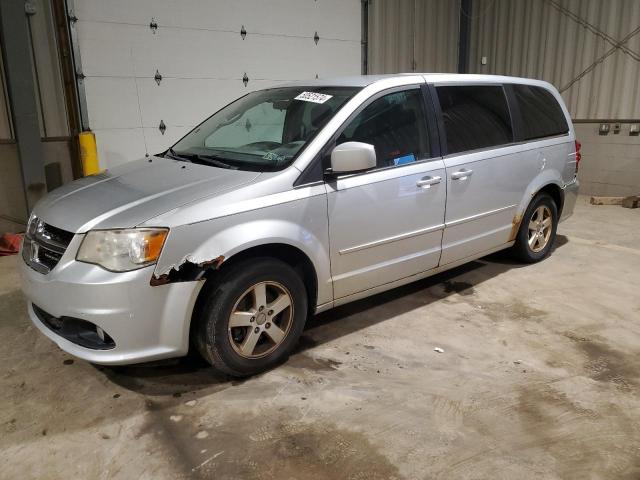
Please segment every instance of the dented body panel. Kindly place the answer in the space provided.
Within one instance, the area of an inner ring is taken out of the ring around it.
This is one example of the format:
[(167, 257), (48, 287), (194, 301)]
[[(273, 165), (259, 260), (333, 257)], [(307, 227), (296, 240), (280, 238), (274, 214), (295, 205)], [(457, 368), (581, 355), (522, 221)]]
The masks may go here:
[[(318, 312), (437, 273), (513, 245), (530, 201), (541, 189), (556, 188), (561, 198), (561, 220), (572, 214), (578, 190), (573, 126), (557, 91), (545, 82), (507, 77), (475, 75), (408, 74), (402, 75), (305, 82), (305, 85), (357, 86), (363, 88), (348, 101), (303, 148), (292, 164), (281, 170), (257, 172), (212, 167), (156, 156), (125, 164), (104, 173), (73, 182), (49, 194), (34, 208), (37, 218), (73, 236), (58, 264), (46, 274), (36, 272), (25, 262), (19, 262), (23, 288), (29, 303), (28, 312), (37, 328), (71, 354), (95, 363), (123, 364), (183, 355), (187, 352), (193, 308), (209, 274), (233, 264), (234, 258), (254, 248), (277, 246), (309, 261), (315, 282), (307, 281), (312, 310)], [(548, 89), (559, 101), (570, 127), (569, 134), (416, 161), (413, 165), (359, 172), (339, 177), (322, 175), (307, 182), (300, 181), (343, 126), (368, 100), (382, 92), (403, 87), (426, 90), (427, 85), (459, 83), (527, 83)], [(125, 273), (109, 272), (99, 266), (76, 261), (76, 255), (86, 233), (92, 230), (132, 228), (137, 227), (160, 227), (169, 231), (156, 263)], [(89, 322), (115, 340), (114, 349), (91, 349), (68, 340), (47, 325), (36, 307), (56, 319), (71, 317)], [(473, 170), (473, 176), (459, 181), (452, 176), (462, 169)], [(426, 188), (416, 189), (425, 177), (443, 179)]]
[[(167, 247), (163, 251), (154, 272), (154, 278), (158, 279), (187, 264), (199, 264), (218, 258), (229, 259), (236, 254), (253, 247), (272, 244), (285, 244), (300, 250), (312, 261), (317, 277), (317, 303), (322, 304), (333, 300), (329, 258), (329, 242), (327, 226), (327, 207), (326, 194), (324, 185), (315, 185), (255, 199), (255, 207), (232, 215), (223, 215), (214, 219), (192, 223), (172, 228), (167, 243)], [(222, 259), (216, 267), (222, 264)]]

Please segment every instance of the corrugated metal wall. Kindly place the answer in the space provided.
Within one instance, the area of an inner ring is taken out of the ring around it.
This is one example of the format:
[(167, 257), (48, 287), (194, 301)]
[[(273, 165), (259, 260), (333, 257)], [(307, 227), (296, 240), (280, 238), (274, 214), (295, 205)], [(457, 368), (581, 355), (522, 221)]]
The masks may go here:
[[(640, 119), (640, 0), (474, 0), (471, 15), (470, 72), (512, 75), (545, 79), (554, 84), (561, 92), (574, 119)], [(487, 57), (487, 65), (481, 65), (482, 56)]]
[(445, 72), (455, 72), (457, 68), (458, 34), (459, 24), (458, 12), (459, 0), (371, 0), (369, 6), (368, 65), (368, 73), (392, 73), (418, 71)]

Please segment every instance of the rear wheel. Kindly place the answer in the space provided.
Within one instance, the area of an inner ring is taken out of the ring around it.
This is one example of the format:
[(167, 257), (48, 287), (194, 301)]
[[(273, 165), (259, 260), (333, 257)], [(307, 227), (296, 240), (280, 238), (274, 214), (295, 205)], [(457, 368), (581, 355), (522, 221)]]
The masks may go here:
[(278, 260), (266, 258), (248, 259), (229, 268), (211, 289), (205, 292), (207, 296), (199, 313), (195, 342), (200, 354), (218, 370), (234, 376), (247, 376), (269, 369), (286, 358), (296, 343), (304, 327), (307, 314), (307, 293), (300, 276), (288, 265)]
[(526, 211), (520, 226), (513, 249), (514, 254), (521, 260), (528, 263), (532, 263), (540, 261), (547, 257), (551, 251), (555, 239), (558, 220), (558, 214), (557, 207), (552, 197), (545, 193), (539, 193), (532, 201)]

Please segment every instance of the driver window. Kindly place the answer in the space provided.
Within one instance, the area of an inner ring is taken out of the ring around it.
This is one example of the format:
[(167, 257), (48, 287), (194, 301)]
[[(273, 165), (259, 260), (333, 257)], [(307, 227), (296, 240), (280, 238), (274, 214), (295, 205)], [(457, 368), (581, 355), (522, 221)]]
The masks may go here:
[(374, 145), (376, 152), (378, 168), (393, 166), (398, 166), (429, 158), (429, 147), (423, 98), (420, 88), (391, 93), (375, 100), (367, 106), (351, 121), (338, 138), (336, 145), (350, 141), (362, 142)]
[(279, 145), (283, 139), (283, 127), (286, 110), (274, 108), (274, 103), (268, 102), (263, 102), (249, 109), (237, 119), (231, 119), (230, 123), (219, 128), (206, 138), (203, 144), (207, 147), (226, 148), (235, 148), (256, 142), (277, 142)]

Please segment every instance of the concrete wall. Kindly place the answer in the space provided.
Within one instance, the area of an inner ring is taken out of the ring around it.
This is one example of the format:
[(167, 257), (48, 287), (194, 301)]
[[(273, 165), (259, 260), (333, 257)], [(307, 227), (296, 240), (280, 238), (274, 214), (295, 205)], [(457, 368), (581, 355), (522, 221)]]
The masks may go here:
[(612, 134), (613, 124), (610, 133), (606, 136), (598, 134), (599, 123), (575, 123), (576, 136), (583, 146), (583, 154), (579, 172), (579, 178), (581, 182), (581, 193), (593, 195), (612, 196), (640, 195), (640, 136), (629, 136), (629, 124), (621, 124), (621, 132), (617, 134)]

